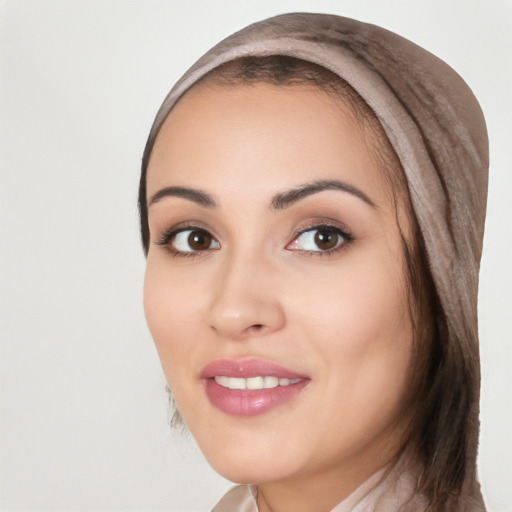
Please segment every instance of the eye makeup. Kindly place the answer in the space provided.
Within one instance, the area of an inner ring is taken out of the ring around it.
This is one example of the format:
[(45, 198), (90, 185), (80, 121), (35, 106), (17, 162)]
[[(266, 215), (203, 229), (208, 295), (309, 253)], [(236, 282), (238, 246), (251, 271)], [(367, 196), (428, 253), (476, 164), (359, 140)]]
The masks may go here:
[(297, 232), (293, 241), (285, 247), (286, 249), (308, 254), (323, 256), (331, 255), (343, 249), (348, 245), (353, 242), (354, 238), (351, 234), (337, 226), (325, 223), (316, 223)]
[(155, 243), (159, 246), (163, 247), (174, 256), (183, 257), (192, 257), (197, 256), (201, 253), (206, 253), (211, 251), (220, 249), (220, 244), (207, 229), (200, 226), (191, 224), (190, 225), (174, 226), (164, 231), (162, 235)]
[[(294, 231), (292, 240), (284, 246), (284, 249), (306, 255), (325, 256), (331, 256), (346, 248), (354, 241), (354, 237), (347, 229), (334, 221), (316, 220), (303, 225)], [(183, 257), (199, 256), (221, 248), (219, 241), (205, 228), (196, 224), (181, 223), (177, 226), (173, 226), (164, 231), (160, 238), (156, 241), (156, 245), (161, 246), (174, 256)]]
[(293, 240), (285, 247), (288, 250), (315, 256), (331, 256), (346, 248), (354, 241), (354, 237), (348, 229), (337, 222), (318, 219), (310, 222), (296, 230), (293, 235)]

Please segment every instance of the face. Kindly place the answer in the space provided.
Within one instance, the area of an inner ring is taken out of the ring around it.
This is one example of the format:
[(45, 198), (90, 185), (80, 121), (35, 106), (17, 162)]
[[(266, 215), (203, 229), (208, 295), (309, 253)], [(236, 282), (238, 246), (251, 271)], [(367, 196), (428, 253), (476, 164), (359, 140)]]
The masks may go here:
[(408, 312), (401, 239), (392, 198), (359, 122), (342, 102), (313, 87), (280, 87), (262, 84), (249, 86), (195, 87), (177, 104), (166, 121), (155, 144), (147, 175), (150, 237), (144, 295), (146, 317), (172, 393), (188, 427), (214, 469), (235, 482), (266, 483), (352, 475), (367, 476), (386, 463), (395, 452), (403, 432), (406, 391), (412, 352), (412, 329)]

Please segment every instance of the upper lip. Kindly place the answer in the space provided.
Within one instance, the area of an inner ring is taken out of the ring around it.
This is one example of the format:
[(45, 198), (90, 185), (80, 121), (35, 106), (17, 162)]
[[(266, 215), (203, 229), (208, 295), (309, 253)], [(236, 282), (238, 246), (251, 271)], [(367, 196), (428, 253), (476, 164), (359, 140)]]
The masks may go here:
[(222, 376), (243, 378), (247, 378), (259, 376), (271, 376), (279, 378), (295, 379), (302, 378), (307, 378), (305, 375), (295, 372), (273, 362), (267, 360), (250, 358), (252, 359), (221, 359), (215, 360), (205, 366), (200, 373), (200, 378), (205, 379), (212, 378), (216, 376)]

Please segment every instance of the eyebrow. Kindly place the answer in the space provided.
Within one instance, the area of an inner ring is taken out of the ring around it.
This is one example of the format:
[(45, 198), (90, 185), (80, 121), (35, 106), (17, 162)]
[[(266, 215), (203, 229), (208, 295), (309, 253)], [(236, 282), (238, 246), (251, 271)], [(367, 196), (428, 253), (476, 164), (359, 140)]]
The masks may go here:
[(207, 208), (213, 208), (217, 207), (217, 204), (211, 195), (205, 192), (195, 189), (186, 187), (174, 186), (170, 186), (162, 189), (155, 193), (147, 203), (147, 208), (167, 197), (177, 197), (187, 199)]
[[(270, 208), (273, 211), (283, 210), (300, 200), (323, 191), (332, 190), (339, 190), (350, 194), (360, 199), (373, 208), (377, 208), (376, 204), (363, 192), (359, 189), (351, 185), (341, 181), (335, 180), (318, 180), (277, 194), (271, 199)], [(186, 199), (194, 202), (201, 206), (208, 208), (216, 208), (218, 205), (211, 195), (203, 191), (193, 188), (177, 186), (170, 186), (161, 189), (152, 196), (147, 205), (149, 207), (167, 197), (177, 197)]]
[(373, 208), (377, 209), (376, 204), (361, 190), (347, 183), (336, 180), (318, 180), (281, 193), (276, 194), (273, 198), (270, 206), (271, 210), (281, 210), (286, 208), (304, 198), (323, 191), (330, 190), (339, 190), (350, 194), (360, 199)]

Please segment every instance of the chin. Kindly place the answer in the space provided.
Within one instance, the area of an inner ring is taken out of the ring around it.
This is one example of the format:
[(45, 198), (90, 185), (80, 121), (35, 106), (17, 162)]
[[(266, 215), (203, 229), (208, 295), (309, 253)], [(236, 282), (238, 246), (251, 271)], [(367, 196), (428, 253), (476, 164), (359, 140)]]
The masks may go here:
[[(266, 436), (263, 432), (247, 432), (241, 431), (228, 433), (222, 436), (213, 434), (207, 438), (200, 435), (194, 437), (207, 460), (214, 470), (226, 479), (238, 484), (258, 484), (285, 479), (298, 470), (303, 464), (295, 448), (289, 452), (282, 447), (287, 443), (285, 439), (276, 440), (273, 435)], [(295, 443), (291, 442), (290, 447), (295, 446)]]
[(215, 471), (228, 480), (237, 484), (262, 484), (268, 482), (273, 482), (285, 479), (290, 476), (290, 467), (283, 468), (275, 466), (275, 460), (267, 461), (263, 460), (259, 457), (252, 459), (245, 457), (241, 460), (240, 456), (237, 460), (215, 460), (207, 459)]

